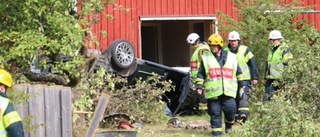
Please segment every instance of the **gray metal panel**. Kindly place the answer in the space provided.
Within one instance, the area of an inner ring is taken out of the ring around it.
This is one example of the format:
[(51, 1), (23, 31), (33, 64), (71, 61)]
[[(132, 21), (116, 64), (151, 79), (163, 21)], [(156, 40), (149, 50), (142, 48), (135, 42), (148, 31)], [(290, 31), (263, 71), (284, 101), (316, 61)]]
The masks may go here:
[(31, 94), (29, 102), (29, 114), (33, 116), (33, 125), (37, 126), (37, 128), (35, 131), (35, 133), (31, 132), (30, 135), (30, 136), (35, 137), (44, 137), (45, 135), (45, 129), (43, 125), (44, 123), (45, 125), (44, 104), (44, 97), (43, 95), (44, 85), (35, 85), (33, 86), (29, 86), (28, 89), (29, 93)]
[(61, 112), (62, 118), (62, 137), (72, 137), (72, 109), (71, 102), (72, 104), (71, 97), (71, 88), (64, 87), (60, 92), (61, 103), (61, 107), (62, 113)]

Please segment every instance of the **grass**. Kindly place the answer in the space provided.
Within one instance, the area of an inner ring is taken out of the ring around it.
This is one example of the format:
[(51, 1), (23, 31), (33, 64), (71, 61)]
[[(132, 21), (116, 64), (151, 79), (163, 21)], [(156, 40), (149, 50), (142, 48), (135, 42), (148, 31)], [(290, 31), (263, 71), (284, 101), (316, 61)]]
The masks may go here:
[[(137, 137), (206, 137), (211, 136), (211, 129), (207, 130), (203, 130), (197, 129), (199, 130), (194, 129), (176, 128), (171, 128), (167, 127), (166, 122), (168, 121), (164, 121), (162, 124), (152, 125), (144, 125), (142, 129), (138, 131)], [(186, 123), (193, 121), (200, 120), (210, 121), (210, 118), (208, 114), (204, 113), (205, 114), (199, 115), (186, 116), (176, 117), (180, 120)], [(243, 129), (243, 126), (239, 125), (234, 125), (233, 128), (234, 131), (241, 130)], [(231, 135), (224, 135), (227, 136), (238, 136), (234, 134), (229, 134)], [(224, 129), (224, 125), (223, 123), (223, 127)]]
[[(167, 121), (166, 121), (161, 124), (153, 125), (144, 125), (142, 129), (140, 130), (138, 130), (138, 134), (137, 137), (180, 137), (207, 137), (211, 135), (210, 132), (210, 130), (194, 130), (182, 128), (177, 128), (167, 127)], [(191, 121), (200, 120), (204, 120), (209, 121), (209, 116), (207, 115), (203, 115), (199, 116), (186, 116), (176, 117), (183, 122), (187, 123)]]
[[(134, 131), (137, 131), (137, 137), (206, 137), (211, 136), (211, 129), (207, 130), (202, 129), (195, 129), (177, 128), (169, 127), (168, 128), (167, 123), (170, 118), (171, 117), (167, 117), (165, 120), (164, 118), (160, 124), (144, 124), (141, 129), (137, 129)], [(187, 124), (188, 123), (192, 121), (201, 120), (210, 121), (210, 118), (208, 114), (204, 112), (202, 115), (197, 115), (181, 116), (175, 117), (177, 118), (181, 121)], [(240, 126), (233, 126), (233, 130), (238, 130), (242, 127)], [(224, 129), (224, 125), (223, 123), (223, 127)], [(227, 136), (231, 136), (233, 135), (229, 135)]]

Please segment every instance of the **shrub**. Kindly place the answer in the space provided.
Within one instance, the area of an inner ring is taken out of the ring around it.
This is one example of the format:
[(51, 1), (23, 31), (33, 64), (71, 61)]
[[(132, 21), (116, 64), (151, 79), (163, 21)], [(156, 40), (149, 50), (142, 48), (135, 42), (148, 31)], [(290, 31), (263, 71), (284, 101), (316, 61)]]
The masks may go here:
[[(137, 121), (147, 123), (159, 123), (164, 116), (164, 111), (165, 109), (164, 104), (161, 100), (163, 95), (166, 91), (169, 91), (173, 88), (170, 81), (161, 81), (160, 77), (155, 74), (152, 76), (147, 78), (146, 80), (138, 79), (135, 85), (131, 86), (128, 86), (125, 78), (118, 77), (113, 74), (110, 74), (103, 70), (99, 70), (96, 74), (92, 74), (77, 86), (76, 89), (78, 96), (74, 103), (74, 110), (93, 112), (95, 101), (101, 93), (106, 93), (112, 96), (108, 104), (106, 111), (106, 115), (110, 114), (119, 113), (123, 113), (129, 115), (132, 121)], [(103, 121), (102, 127), (115, 128), (114, 125), (110, 125), (107, 121)], [(87, 115), (87, 120), (90, 120), (91, 115)], [(73, 118), (80, 118), (77, 115)], [(160, 87), (156, 86), (160, 84)]]

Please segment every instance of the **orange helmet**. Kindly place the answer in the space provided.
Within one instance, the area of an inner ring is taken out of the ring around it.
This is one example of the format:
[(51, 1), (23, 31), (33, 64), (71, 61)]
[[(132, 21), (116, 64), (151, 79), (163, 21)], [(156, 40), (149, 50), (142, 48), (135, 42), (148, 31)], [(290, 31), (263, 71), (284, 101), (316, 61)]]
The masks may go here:
[(218, 45), (221, 47), (223, 47), (223, 40), (221, 36), (217, 34), (213, 34), (208, 38), (208, 42), (207, 42), (209, 46)]
[(0, 83), (3, 83), (1, 84), (8, 86), (6, 87), (11, 87), (13, 83), (12, 77), (10, 73), (5, 70), (1, 69), (0, 70)]

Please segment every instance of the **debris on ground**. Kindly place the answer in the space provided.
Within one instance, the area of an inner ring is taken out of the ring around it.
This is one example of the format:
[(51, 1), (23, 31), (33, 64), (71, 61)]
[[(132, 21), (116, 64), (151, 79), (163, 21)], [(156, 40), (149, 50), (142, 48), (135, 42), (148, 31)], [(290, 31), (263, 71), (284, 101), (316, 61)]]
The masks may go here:
[(121, 122), (118, 127), (120, 129), (131, 129), (135, 127), (129, 123), (125, 122)]
[(197, 121), (193, 121), (189, 122), (186, 126), (186, 129), (194, 129), (207, 130), (211, 129), (211, 126), (209, 122), (204, 120), (195, 120)]
[(111, 129), (115, 129), (119, 128), (122, 129), (126, 129), (130, 128), (131, 129), (133, 127), (130, 122), (130, 116), (126, 114), (120, 113), (114, 113), (116, 114), (111, 114), (104, 116), (104, 121), (102, 127), (110, 128)]
[(185, 123), (181, 121), (177, 118), (173, 117), (175, 118), (172, 118), (168, 121), (167, 126), (169, 128), (185, 128)]
[(134, 122), (133, 125), (134, 128), (138, 129), (142, 129), (142, 128), (144, 124), (143, 122)]

